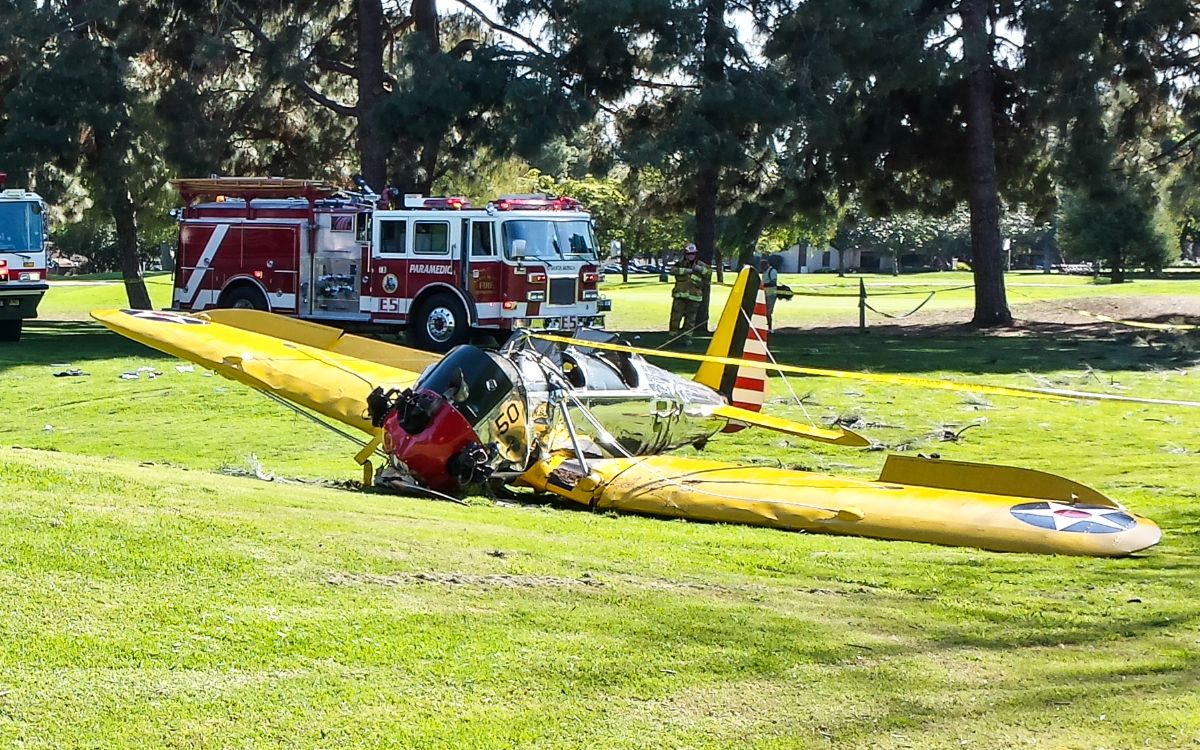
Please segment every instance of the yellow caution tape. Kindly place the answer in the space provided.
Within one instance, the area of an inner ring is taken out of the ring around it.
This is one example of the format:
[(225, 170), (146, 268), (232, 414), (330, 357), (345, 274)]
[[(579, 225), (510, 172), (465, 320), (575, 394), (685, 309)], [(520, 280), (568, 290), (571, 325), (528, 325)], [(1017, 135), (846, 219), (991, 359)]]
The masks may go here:
[(915, 386), (930, 389), (1016, 397), (1073, 400), (1097, 400), (1200, 408), (1200, 402), (1148, 398), (1062, 389), (958, 383), (950, 381), (907, 376), (845, 371), (745, 360), (736, 358), (656, 350), (618, 344), (582, 340), (542, 333), (530, 333), (531, 337), (557, 343), (687, 361), (706, 362), (739, 366), (744, 365), (786, 373), (846, 379), (870, 382)]

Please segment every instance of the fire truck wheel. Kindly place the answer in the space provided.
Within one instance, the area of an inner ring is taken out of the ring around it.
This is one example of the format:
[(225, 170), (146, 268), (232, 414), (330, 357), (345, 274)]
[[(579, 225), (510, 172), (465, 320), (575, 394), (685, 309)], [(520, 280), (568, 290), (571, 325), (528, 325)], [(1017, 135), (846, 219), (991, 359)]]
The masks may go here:
[(244, 285), (228, 289), (221, 295), (218, 306), (224, 308), (236, 308), (253, 309), (267, 311), (269, 307), (264, 295), (257, 289), (251, 286)]
[(424, 301), (412, 321), (410, 329), (416, 344), (427, 351), (445, 352), (467, 341), (470, 335), (469, 322), (465, 309), (455, 297), (447, 293), (438, 293)]
[(23, 321), (19, 319), (7, 320), (0, 321), (0, 342), (16, 342), (20, 340), (22, 332), (22, 325)]

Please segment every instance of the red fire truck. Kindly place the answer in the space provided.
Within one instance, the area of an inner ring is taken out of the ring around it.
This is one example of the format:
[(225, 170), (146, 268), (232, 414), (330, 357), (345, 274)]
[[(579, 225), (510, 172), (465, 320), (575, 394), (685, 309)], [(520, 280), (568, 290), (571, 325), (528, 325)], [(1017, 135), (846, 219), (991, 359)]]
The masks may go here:
[(21, 338), (24, 319), (36, 317), (37, 307), (48, 288), (46, 281), (47, 262), (44, 241), (44, 215), (45, 205), (40, 195), (21, 189), (3, 189), (7, 176), (0, 172), (0, 342), (16, 342)]
[(393, 208), (373, 193), (350, 193), (318, 181), (267, 178), (210, 178), (173, 181), (186, 206), (177, 214), (181, 225), (176, 261), (173, 308), (196, 312), (215, 307), (250, 307), (361, 330), (407, 328), (417, 345), (440, 352), (466, 341), (474, 328), (503, 332), (522, 327), (561, 329), (601, 325), (609, 303), (599, 295), (599, 258), (589, 215), (572, 199), (522, 195), (500, 198), (481, 208), (473, 208), (465, 199), (404, 196), (403, 207)]

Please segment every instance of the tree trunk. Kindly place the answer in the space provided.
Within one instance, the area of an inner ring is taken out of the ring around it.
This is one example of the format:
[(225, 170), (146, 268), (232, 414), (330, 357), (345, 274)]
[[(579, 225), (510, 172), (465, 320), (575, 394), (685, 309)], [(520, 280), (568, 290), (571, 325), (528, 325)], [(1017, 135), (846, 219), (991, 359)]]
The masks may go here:
[(372, 190), (381, 191), (387, 186), (387, 145), (380, 127), (378, 109), (384, 97), (384, 13), (381, 0), (358, 0), (359, 39), (358, 60), (358, 139), (361, 174)]
[(126, 189), (112, 200), (111, 213), (115, 223), (118, 245), (120, 252), (122, 275), (130, 308), (135, 309), (152, 309), (153, 305), (148, 293), (142, 272), (138, 249), (138, 242), (135, 206), (129, 193)]
[(743, 267), (747, 265), (753, 265), (756, 269), (754, 246), (746, 245), (737, 258), (735, 272), (740, 272)]
[(993, 66), (992, 43), (987, 25), (989, 4), (986, 0), (960, 0), (960, 11), (962, 22), (965, 61), (968, 69), (965, 110), (967, 129), (970, 222), (975, 293), (975, 309), (972, 324), (982, 327), (1012, 325), (1012, 317), (1007, 304), (1003, 273), (1003, 265), (999, 218), (998, 180), (995, 159), (995, 140), (993, 124)]
[[(716, 218), (720, 171), (716, 142), (703, 142), (698, 150), (700, 157), (696, 181), (695, 212), (696, 229), (695, 240), (700, 260), (714, 268), (717, 259), (715, 248)], [(705, 17), (703, 35), (703, 49), (700, 70), (702, 87), (718, 86), (724, 83), (726, 76), (725, 62), (729, 39), (729, 31), (724, 18), (728, 0), (705, 0)], [(707, 332), (708, 326), (711, 285), (706, 285), (697, 319), (697, 330)], [(715, 122), (709, 132), (721, 132)]]
[[(695, 242), (700, 260), (711, 267), (715, 267), (716, 254), (715, 249), (717, 189), (719, 177), (718, 167), (709, 161), (700, 167), (698, 175), (695, 202)], [(708, 332), (708, 327), (711, 284), (704, 286), (703, 299), (696, 319), (697, 331)]]
[(138, 240), (135, 204), (128, 189), (125, 154), (128, 149), (121, 146), (125, 141), (119, 128), (116, 135), (111, 135), (102, 128), (94, 128), (94, 150), (92, 157), (101, 188), (98, 197), (108, 203), (107, 209), (114, 221), (122, 274), (129, 306), (133, 309), (152, 309), (152, 303), (145, 285), (138, 253)]
[[(441, 49), (438, 12), (435, 0), (414, 0), (412, 4), (412, 13), (416, 30), (425, 40), (428, 48), (427, 54), (431, 59), (439, 53)], [(437, 173), (436, 168), (442, 141), (442, 134), (432, 134), (421, 144), (420, 173), (417, 183), (417, 191), (427, 195), (431, 194)]]

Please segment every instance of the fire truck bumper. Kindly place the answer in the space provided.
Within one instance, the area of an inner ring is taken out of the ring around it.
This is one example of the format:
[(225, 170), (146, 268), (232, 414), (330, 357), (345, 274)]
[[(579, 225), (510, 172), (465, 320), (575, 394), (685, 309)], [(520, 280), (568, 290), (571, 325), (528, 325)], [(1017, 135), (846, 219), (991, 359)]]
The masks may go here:
[(47, 284), (29, 285), (24, 285), (18, 288), (6, 288), (4, 284), (0, 284), (0, 320), (26, 319), (36, 317), (38, 305), (48, 288)]
[(519, 329), (572, 330), (583, 328), (602, 328), (604, 324), (604, 315), (568, 315), (566, 316), (557, 316), (522, 318), (513, 318), (513, 329)]

